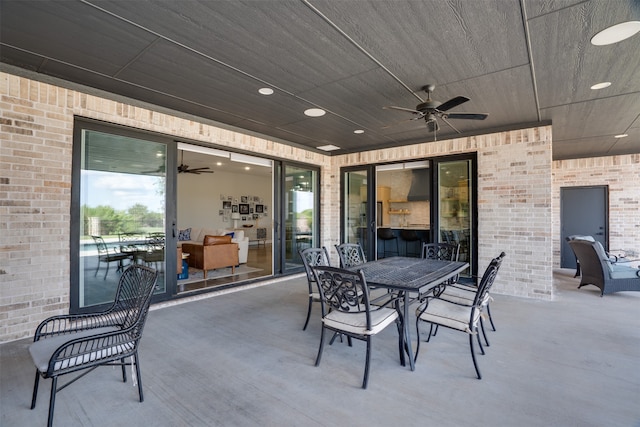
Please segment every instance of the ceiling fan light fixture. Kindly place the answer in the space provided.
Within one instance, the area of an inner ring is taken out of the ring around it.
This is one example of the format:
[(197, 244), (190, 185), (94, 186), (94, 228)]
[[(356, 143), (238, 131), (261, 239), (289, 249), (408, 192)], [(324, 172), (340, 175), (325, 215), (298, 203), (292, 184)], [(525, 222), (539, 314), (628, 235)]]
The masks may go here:
[(611, 82), (600, 82), (602, 83), (595, 84), (590, 87), (590, 89), (595, 90), (603, 89), (608, 87), (611, 86)]
[(599, 32), (591, 38), (591, 42), (593, 45), (600, 46), (612, 44), (619, 42), (631, 37), (640, 31), (640, 21), (628, 21), (626, 22), (620, 23), (607, 28)]

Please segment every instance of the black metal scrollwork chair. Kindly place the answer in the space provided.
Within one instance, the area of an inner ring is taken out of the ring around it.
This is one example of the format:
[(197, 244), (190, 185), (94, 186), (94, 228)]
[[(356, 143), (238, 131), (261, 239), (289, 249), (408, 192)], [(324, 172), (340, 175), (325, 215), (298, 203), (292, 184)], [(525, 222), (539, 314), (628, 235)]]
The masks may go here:
[[(137, 386), (140, 402), (144, 401), (139, 363), (138, 348), (153, 292), (156, 286), (158, 272), (145, 266), (133, 265), (125, 270), (120, 278), (113, 305), (105, 311), (89, 314), (53, 316), (43, 321), (36, 330), (33, 344), (28, 348), (36, 369), (31, 409), (35, 408), (40, 376), (52, 379), (49, 408), (48, 426), (52, 426), (56, 393), (101, 365), (121, 365), (123, 381), (127, 381), (125, 365), (135, 365)], [(84, 371), (59, 388), (57, 385), (58, 377), (78, 371)], [(130, 362), (125, 361), (128, 357), (132, 357)]]
[(307, 314), (303, 329), (306, 330), (310, 318), (313, 302), (320, 302), (320, 295), (317, 289), (315, 276), (312, 270), (312, 267), (319, 266), (330, 266), (330, 263), (327, 250), (324, 246), (321, 248), (307, 248), (299, 251), (299, 253), (304, 265), (308, 281), (309, 298)]
[(424, 259), (432, 259), (452, 261), (457, 261), (459, 252), (459, 245), (450, 243), (424, 243), (422, 246), (421, 257)]
[(340, 260), (340, 267), (343, 268), (355, 267), (356, 266), (367, 262), (366, 257), (362, 248), (359, 243), (343, 243), (335, 246)]
[(132, 259), (133, 255), (131, 253), (121, 252), (117, 252), (115, 248), (110, 251), (104, 240), (101, 236), (91, 236), (96, 244), (98, 252), (98, 264), (94, 276), (96, 276), (100, 267), (100, 262), (106, 262), (107, 265), (103, 281), (104, 279), (105, 281), (109, 270), (109, 266), (111, 262), (118, 262), (118, 266), (117, 271), (122, 271), (124, 267), (123, 264), (123, 260)]
[[(377, 334), (399, 319), (397, 309), (386, 307), (394, 301), (390, 301), (385, 306), (371, 306), (369, 299), (369, 289), (361, 271), (355, 272), (333, 267), (318, 266), (313, 268), (321, 297), (322, 325), (321, 338), (315, 365), (319, 366), (325, 342), (325, 331), (329, 330), (357, 339), (366, 341), (367, 345), (364, 376), (362, 388), (367, 388), (368, 383), (372, 336)], [(399, 333), (399, 351), (402, 352), (402, 341)]]
[[(416, 326), (419, 339), (420, 333), (419, 326), (422, 321), (430, 324), (428, 342), (435, 327), (441, 326), (468, 333), (472, 358), (478, 379), (482, 378), (477, 364), (474, 346), (474, 336), (475, 334), (482, 354), (485, 354), (478, 333), (478, 327), (481, 317), (484, 299), (492, 286), (505, 254), (503, 251), (498, 257), (493, 259), (485, 271), (475, 294), (472, 305), (464, 305), (451, 302), (435, 296), (428, 298), (416, 308)], [(416, 351), (416, 360), (420, 347), (420, 338), (418, 341)]]

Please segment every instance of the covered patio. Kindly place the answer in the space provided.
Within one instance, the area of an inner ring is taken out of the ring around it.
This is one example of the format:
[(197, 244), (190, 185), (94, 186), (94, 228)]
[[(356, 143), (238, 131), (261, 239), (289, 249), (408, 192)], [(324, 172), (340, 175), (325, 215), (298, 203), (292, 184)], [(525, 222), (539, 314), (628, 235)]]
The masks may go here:
[[(320, 335), (319, 308), (316, 304), (308, 329), (302, 332), (307, 305), (306, 278), (300, 277), (227, 293), (207, 294), (203, 299), (175, 301), (162, 307), (154, 307), (147, 321), (141, 348), (141, 364), (145, 401), (140, 404), (131, 381), (123, 385), (118, 369), (101, 368), (58, 394), (54, 422), (56, 426), (129, 425), (178, 426), (323, 426), (420, 425), (625, 426), (640, 426), (640, 367), (640, 317), (638, 313), (640, 293), (622, 292), (601, 298), (596, 287), (577, 288), (580, 279), (573, 278), (573, 270), (554, 271), (555, 300), (550, 302), (495, 294), (492, 309), (498, 332), (488, 332), (491, 345), (479, 360), (484, 379), (476, 380), (466, 338), (455, 331), (440, 330), (430, 343), (423, 346), (414, 372), (398, 364), (396, 330), (390, 327), (374, 339), (369, 389), (360, 389), (364, 358), (364, 343), (355, 341), (353, 347), (337, 342), (326, 348), (319, 368), (313, 366)], [(27, 349), (31, 341), (26, 339), (0, 345), (0, 425), (13, 426), (45, 425), (50, 382), (42, 381), (36, 410), (29, 410), (34, 371)]]

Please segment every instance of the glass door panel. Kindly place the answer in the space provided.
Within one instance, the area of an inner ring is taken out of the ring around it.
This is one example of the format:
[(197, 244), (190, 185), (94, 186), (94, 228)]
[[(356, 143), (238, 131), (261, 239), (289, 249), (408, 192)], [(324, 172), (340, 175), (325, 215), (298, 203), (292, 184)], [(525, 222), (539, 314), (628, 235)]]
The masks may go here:
[[(438, 241), (459, 245), (459, 260), (467, 262), (471, 265), (475, 264), (473, 247), (474, 219), (474, 212), (472, 198), (473, 177), (471, 160), (461, 160), (459, 161), (438, 162), (438, 192), (439, 196), (438, 221), (439, 228), (438, 233), (434, 236)], [(471, 275), (469, 269), (463, 275)]]
[(81, 132), (79, 241), (79, 273), (76, 292), (78, 309), (108, 304), (113, 301), (117, 284), (122, 270), (132, 263), (148, 265), (160, 271), (156, 293), (165, 293), (167, 284), (165, 278), (166, 183), (167, 149), (166, 144), (85, 129)]
[(283, 198), (284, 204), (283, 215), (284, 235), (283, 239), (284, 265), (284, 271), (294, 271), (304, 267), (299, 255), (299, 251), (308, 247), (317, 247), (319, 240), (319, 219), (317, 215), (319, 211), (318, 176), (317, 170), (299, 166), (284, 164), (284, 185)]
[[(342, 183), (343, 187), (342, 200), (343, 211), (342, 218), (343, 221), (341, 229), (343, 234), (342, 243), (359, 243), (362, 247), (368, 259), (375, 259), (375, 239), (371, 238), (375, 229), (375, 214), (371, 213), (370, 197), (369, 196), (370, 190), (368, 182), (372, 180), (367, 179), (370, 173), (370, 169), (343, 171)], [(373, 202), (375, 206), (375, 200)]]

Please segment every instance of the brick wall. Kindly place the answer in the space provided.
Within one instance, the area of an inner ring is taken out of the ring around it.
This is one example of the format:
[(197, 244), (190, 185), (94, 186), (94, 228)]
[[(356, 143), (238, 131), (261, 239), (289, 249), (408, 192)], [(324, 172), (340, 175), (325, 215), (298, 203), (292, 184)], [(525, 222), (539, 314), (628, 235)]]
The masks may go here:
[(640, 258), (640, 154), (629, 155), (557, 161), (553, 162), (553, 171), (554, 183), (553, 188), (554, 212), (553, 243), (554, 265), (557, 269), (560, 265), (560, 246), (561, 242), (560, 221), (560, 189), (564, 187), (587, 186), (609, 186), (609, 247), (613, 249), (620, 249), (633, 250), (637, 254), (636, 258)]
[[(549, 190), (552, 184), (551, 165), (551, 128), (546, 126), (535, 128), (418, 144), (390, 149), (375, 150), (335, 157), (335, 162), (338, 167), (393, 161), (401, 161), (472, 152), (478, 152), (478, 203), (479, 275), (492, 259), (503, 251), (507, 254), (493, 288), (498, 293), (541, 299), (553, 299), (552, 270), (552, 199)], [(339, 206), (339, 197), (335, 203)]]
[[(140, 106), (140, 102), (120, 102), (4, 73), (0, 73), (0, 290), (0, 343), (31, 336), (37, 324), (46, 317), (68, 312), (70, 263), (69, 247), (70, 189), (73, 119), (76, 115), (176, 136), (321, 166), (322, 244), (329, 247), (340, 242), (340, 166), (406, 160), (477, 151), (479, 176), (479, 264), (482, 271), (492, 257), (504, 250), (507, 256), (494, 288), (496, 292), (546, 299), (553, 299), (552, 264), (558, 264), (558, 211), (559, 187), (571, 182), (608, 182), (612, 196), (612, 222), (612, 245), (630, 245), (638, 240), (637, 189), (630, 190), (628, 182), (638, 182), (638, 155), (578, 161), (551, 162), (551, 128), (543, 127), (405, 146), (393, 149), (375, 150), (332, 158), (276, 142), (223, 129), (202, 122), (162, 113)], [(600, 175), (590, 173), (599, 167)], [(615, 173), (625, 175), (616, 181)]]

